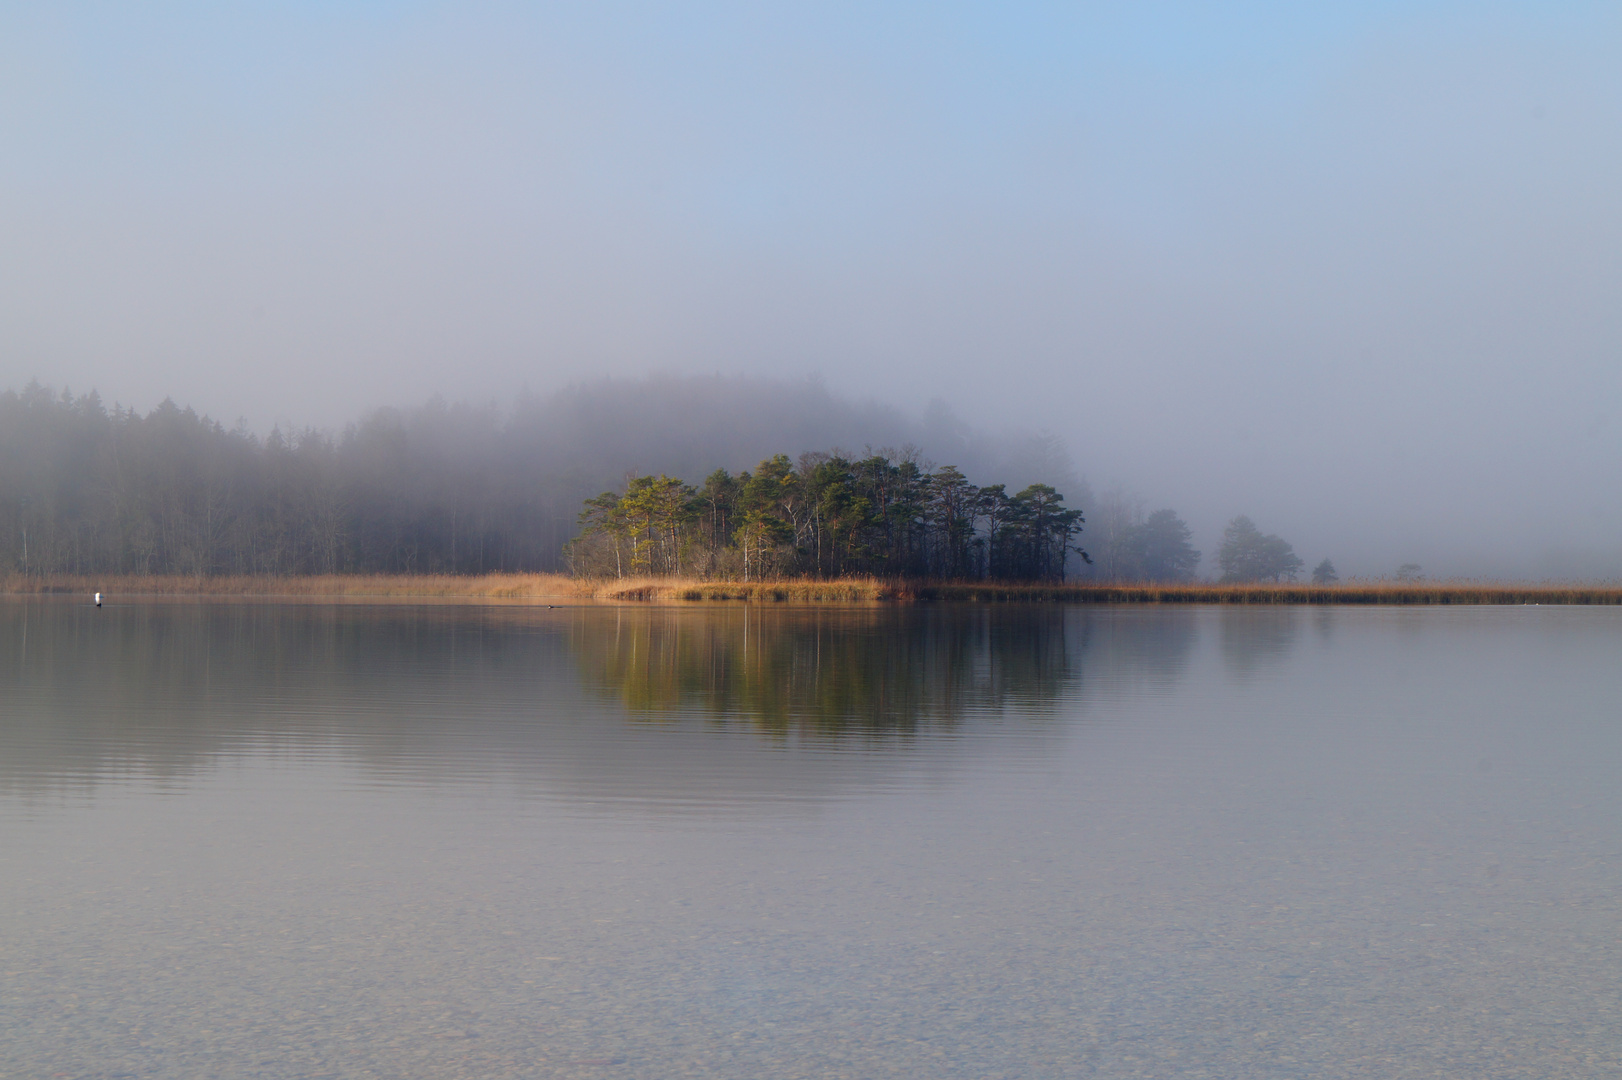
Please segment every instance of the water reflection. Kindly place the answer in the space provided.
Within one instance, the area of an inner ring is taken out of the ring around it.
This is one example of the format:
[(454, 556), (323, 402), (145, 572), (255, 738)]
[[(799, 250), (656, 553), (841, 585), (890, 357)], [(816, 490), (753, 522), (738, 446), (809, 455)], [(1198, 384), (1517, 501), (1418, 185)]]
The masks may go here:
[(741, 719), (772, 735), (910, 735), (925, 727), (957, 728), (970, 713), (995, 713), (1013, 704), (1030, 710), (1052, 703), (1078, 674), (1089, 625), (1058, 608), (762, 608), (742, 606), (704, 610), (663, 608), (621, 609), (614, 612), (611, 634), (603, 619), (577, 619), (571, 626), (570, 642), (586, 684), (617, 699), (640, 720), (670, 721), (698, 713), (716, 720)]
[(513, 738), (511, 721), (530, 714), (520, 689), (539, 680), (558, 689), (553, 700), (567, 706), (571, 669), (543, 628), (502, 625), (502, 613), (415, 607), (375, 608), (269, 604), (137, 604), (101, 609), (63, 603), (0, 604), (0, 655), (17, 658), (0, 681), (5, 710), (0, 730), (0, 785), (134, 774), (180, 780), (225, 756), (329, 747), (372, 760), (436, 755), (459, 743), (478, 742), (500, 750)]
[(1302, 609), (1291, 606), (1243, 606), (1223, 608), (1220, 613), (1220, 635), (1222, 655), (1230, 673), (1239, 681), (1248, 681), (1266, 669), (1282, 666), (1300, 635), (1304, 613)]
[(1084, 609), (1079, 614), (1086, 628), (1084, 648), (1088, 677), (1083, 687), (1087, 699), (1110, 698), (1141, 693), (1165, 693), (1184, 679), (1199, 639), (1202, 623), (1211, 612), (1182, 606), (1160, 607), (1127, 606), (1107, 609)]
[(492, 766), (539, 775), (594, 776), (598, 788), (628, 789), (676, 753), (700, 762), (719, 753), (715, 745), (628, 738), (634, 727), (744, 729), (752, 746), (809, 738), (875, 750), (929, 733), (959, 733), (972, 719), (1040, 721), (1078, 685), (1091, 622), (1074, 609), (844, 608), (816, 609), (380, 606), (249, 603), (152, 603), (101, 609), (62, 602), (0, 603), (0, 740), (0, 787), (70, 784), (123, 775), (181, 782), (221, 761), (249, 754), (335, 753), (388, 775), (434, 778)]
[[(51, 788), (122, 776), (180, 783), (243, 755), (335, 754), (380, 776), (427, 781), (495, 769), (575, 792), (634, 792), (656, 775), (660, 792), (701, 792), (723, 754), (789, 744), (857, 751), (931, 747), (981, 731), (997, 733), (997, 753), (1054, 735), (1056, 717), (1078, 717), (1099, 699), (1169, 689), (1182, 678), (1209, 612), (1055, 606), (779, 607), (533, 607), (169, 602), (108, 607), (33, 601), (0, 606), (0, 788)], [(759, 763), (732, 771), (728, 784), (825, 790), (844, 765), (808, 763), (791, 783)], [(682, 732), (724, 735), (729, 750)]]
[(38, 602), (0, 604), (0, 933), (7, 1016), (0, 1075), (209, 1077), (288, 1065), (302, 1075), (478, 1077), (1147, 1076), (1363, 1076), (1379, 1061), (1406, 1075), (1586, 1076), (1622, 1070), (1617, 1029), (1589, 1018), (1617, 982), (1618, 867), (1622, 619), (1615, 610), (1337, 610), (1332, 613), (1170, 608), (497, 608), (157, 604), (104, 609)]

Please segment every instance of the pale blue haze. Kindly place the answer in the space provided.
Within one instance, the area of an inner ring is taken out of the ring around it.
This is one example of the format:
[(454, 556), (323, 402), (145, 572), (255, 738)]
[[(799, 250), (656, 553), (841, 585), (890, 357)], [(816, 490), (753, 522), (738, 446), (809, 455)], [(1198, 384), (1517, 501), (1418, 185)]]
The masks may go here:
[(1407, 560), (1439, 572), (1622, 575), (1622, 333), (1615, 298), (1622, 293), (1622, 26), (1614, 6), (1506, 4), (680, 5), (166, 5), (4, 5), (0, 23), (0, 386), (37, 378), (147, 408), (169, 394), (230, 421), (339, 424), (374, 404), (418, 402), (434, 392), (483, 400), (602, 374), (733, 371), (823, 375), (835, 389), (919, 409), (938, 396), (975, 424), (1059, 432), (1096, 488), (1120, 481), (1188, 518), (1208, 550), (1226, 519), (1241, 511), (1347, 572), (1382, 573)]

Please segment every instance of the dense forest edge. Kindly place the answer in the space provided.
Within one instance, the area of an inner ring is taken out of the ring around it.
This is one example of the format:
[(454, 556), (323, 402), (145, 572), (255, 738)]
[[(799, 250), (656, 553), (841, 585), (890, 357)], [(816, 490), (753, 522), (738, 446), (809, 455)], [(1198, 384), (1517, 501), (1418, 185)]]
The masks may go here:
[(718, 468), (698, 488), (666, 475), (630, 477), (621, 492), (608, 491), (585, 501), (579, 536), (567, 546), (570, 570), (579, 577), (623, 579), (628, 576), (685, 577), (746, 583), (764, 578), (824, 580), (860, 575), (893, 580), (986, 580), (1063, 583), (1074, 559), (1090, 565), (1091, 557), (1073, 541), (1084, 525), (1082, 511), (1065, 506), (1064, 495), (1046, 483), (1035, 483), (1011, 495), (1004, 484), (976, 486), (954, 465), (929, 468), (908, 452), (895, 461), (881, 451), (854, 460), (835, 452), (808, 452), (795, 461), (780, 453), (737, 475)]
[[(800, 477), (773, 487), (780, 446), (899, 446), (850, 455), (833, 449), (822, 457), (891, 464), (860, 478), (880, 485), (831, 493), (818, 510), (839, 531), (823, 576), (852, 572), (917, 573), (915, 534), (901, 520), (910, 509), (904, 487), (926, 469), (914, 447), (921, 438), (977, 473), (1010, 476), (1032, 495), (1018, 506), (1047, 517), (997, 554), (997, 573), (1014, 573), (1016, 556), (1060, 575), (1073, 552), (1049, 530), (1081, 515), (1036, 497), (1035, 480), (1084, 487), (1051, 463), (1053, 440), (1024, 440), (1024, 447), (975, 442), (944, 413), (915, 423), (885, 410), (840, 400), (815, 383), (652, 378), (567, 388), (547, 397), (520, 396), (510, 407), (452, 404), (436, 399), (417, 409), (378, 409), (339, 431), (279, 426), (262, 437), (241, 421), (233, 428), (167, 400), (147, 413), (36, 384), (0, 394), (0, 573), (164, 576), (478, 575), (496, 573), (588, 573), (589, 551), (575, 548), (582, 509), (611, 487), (622, 497), (639, 475), (706, 476), (722, 465), (765, 464), (739, 475), (738, 520), (724, 522), (726, 546), (741, 540), (749, 577), (800, 571), (780, 564), (778, 511), (761, 500), (780, 494), (791, 519), (804, 508)], [(863, 514), (902, 545), (880, 553), (869, 530), (849, 528)], [(660, 546), (635, 543), (624, 572)], [(727, 558), (706, 572), (727, 577)], [(606, 519), (597, 534), (618, 527)]]

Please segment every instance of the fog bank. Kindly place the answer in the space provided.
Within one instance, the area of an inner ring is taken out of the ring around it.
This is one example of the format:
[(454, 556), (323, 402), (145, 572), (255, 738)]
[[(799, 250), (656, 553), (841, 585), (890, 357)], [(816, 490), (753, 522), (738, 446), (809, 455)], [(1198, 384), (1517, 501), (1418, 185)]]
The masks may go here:
[(525, 384), (541, 397), (606, 376), (818, 376), (842, 394), (890, 403), (922, 431), (933, 400), (981, 431), (1055, 432), (1092, 481), (1180, 511), (1207, 552), (1235, 513), (1352, 573), (1385, 574), (1410, 561), (1435, 574), (1622, 577), (1622, 64), (1622, 13), (1614, 5), (1513, 3), (1009, 5), (610, 3), (583, 8), (449, 5), (10, 5), (0, 23), (0, 387), (40, 380), (150, 409), (169, 394), (226, 421), (339, 428), (379, 405), (411, 410), (430, 398), (501, 403)]

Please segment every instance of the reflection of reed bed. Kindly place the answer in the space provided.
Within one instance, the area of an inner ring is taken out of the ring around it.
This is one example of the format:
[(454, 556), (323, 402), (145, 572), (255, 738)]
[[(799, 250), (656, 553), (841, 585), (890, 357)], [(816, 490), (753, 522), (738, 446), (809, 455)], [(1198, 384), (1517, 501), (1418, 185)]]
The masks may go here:
[(684, 608), (677, 604), (585, 610), (571, 625), (571, 646), (587, 685), (622, 703), (638, 720), (667, 721), (698, 715), (717, 722), (740, 721), (777, 736), (911, 735), (927, 728), (955, 728), (972, 712), (999, 717), (1013, 703), (1025, 707), (1053, 702), (1077, 672), (1075, 662), (1084, 632), (1075, 613), (1052, 607), (975, 608), (886, 605), (823, 607), (780, 605), (755, 610), (746, 605)]
[(1149, 604), (1182, 603), (1215, 604), (1515, 605), (1524, 604), (1622, 605), (1622, 585), (1514, 584), (1487, 582), (1431, 582), (1353, 581), (1330, 585), (1251, 583), (1247, 584), (935, 582), (868, 578), (788, 579), (748, 582), (665, 577), (589, 579), (537, 574), (254, 576), (11, 576), (0, 578), (0, 595), (89, 595), (96, 591), (125, 597), (146, 596), (419, 598), (528, 600), (591, 599), (612, 602), (716, 602), (811, 603), (951, 602), (976, 603), (1037, 602)]

